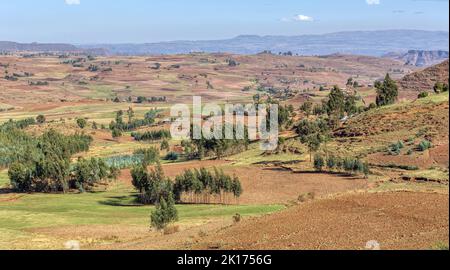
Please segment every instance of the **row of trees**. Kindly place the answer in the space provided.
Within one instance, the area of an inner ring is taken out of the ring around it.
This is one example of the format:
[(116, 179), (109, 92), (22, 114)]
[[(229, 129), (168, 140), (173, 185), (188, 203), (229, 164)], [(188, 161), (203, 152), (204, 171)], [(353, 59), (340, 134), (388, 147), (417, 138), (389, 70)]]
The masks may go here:
[(171, 137), (170, 131), (166, 130), (154, 130), (156, 131), (136, 132), (131, 133), (131, 136), (137, 141), (154, 141), (166, 139), (170, 139)]
[[(389, 105), (395, 103), (398, 97), (398, 87), (395, 81), (387, 74), (383, 81), (379, 81), (375, 82), (375, 86), (377, 93), (376, 104), (370, 104), (367, 108), (363, 107), (358, 107), (356, 102), (361, 98), (359, 96), (344, 93), (338, 86), (334, 86), (326, 100), (323, 100), (322, 104), (317, 104), (315, 105), (310, 101), (305, 102), (300, 108), (307, 116), (314, 115), (320, 116), (326, 113), (330, 119), (340, 119), (347, 115), (349, 116), (361, 112), (378, 107)], [(435, 87), (435, 91), (441, 92), (446, 89), (444, 84), (437, 84)]]
[(134, 110), (130, 107), (126, 112), (128, 120), (126, 123), (123, 119), (123, 118), (125, 114), (124, 111), (120, 110), (121, 111), (116, 112), (116, 116), (115, 121), (112, 121), (109, 126), (110, 130), (129, 131), (131, 131), (141, 127), (148, 126), (149, 126), (155, 123), (155, 118), (157, 114), (157, 113), (152, 110), (145, 115), (144, 119), (135, 119), (135, 114)]
[(181, 175), (180, 175), (175, 178), (174, 189), (175, 198), (179, 201), (186, 203), (194, 203), (209, 204), (213, 202), (224, 204), (230, 203), (231, 200), (230, 195), (232, 195), (234, 199), (238, 199), (242, 194), (243, 190), (239, 178), (227, 175), (221, 170), (214, 168), (214, 174), (204, 168), (201, 169), (187, 170)]
[(192, 170), (186, 170), (183, 174), (176, 177), (174, 182), (165, 176), (159, 161), (153, 170), (149, 171), (144, 164), (139, 165), (134, 167), (131, 172), (132, 176), (132, 184), (139, 192), (139, 201), (144, 204), (159, 204), (163, 199), (167, 202), (173, 199), (176, 201), (186, 203), (197, 203), (208, 204), (213, 202), (223, 204), (231, 202), (231, 196), (235, 199), (239, 198), (243, 192), (241, 184), (238, 178), (227, 175), (221, 170), (215, 168), (213, 174), (204, 168)]
[(109, 179), (116, 179), (121, 171), (116, 167), (112, 166), (108, 166), (105, 161), (101, 159), (92, 158), (90, 159), (79, 159), (77, 163), (73, 167), (70, 177), (69, 188), (76, 188), (82, 191), (88, 191), (92, 190), (95, 185)]
[(314, 158), (314, 168), (318, 171), (322, 172), (326, 168), (332, 172), (345, 172), (351, 174), (362, 174), (367, 177), (370, 173), (370, 169), (368, 163), (365, 163), (358, 159), (350, 158), (341, 158), (333, 156), (328, 156), (330, 157), (325, 158), (321, 155), (317, 154)]
[[(247, 127), (243, 127), (244, 132), (243, 134), (243, 139), (237, 139), (237, 129), (233, 128), (233, 139), (230, 140), (226, 139), (207, 139), (203, 137), (200, 139), (196, 139), (186, 140), (181, 142), (181, 146), (183, 147), (185, 156), (189, 159), (202, 159), (206, 157), (214, 157), (218, 159), (221, 159), (226, 156), (238, 153), (242, 151), (247, 150), (250, 144)], [(230, 125), (226, 123), (223, 127), (222, 134), (225, 134), (226, 125)], [(193, 126), (191, 126), (191, 134), (193, 134)]]

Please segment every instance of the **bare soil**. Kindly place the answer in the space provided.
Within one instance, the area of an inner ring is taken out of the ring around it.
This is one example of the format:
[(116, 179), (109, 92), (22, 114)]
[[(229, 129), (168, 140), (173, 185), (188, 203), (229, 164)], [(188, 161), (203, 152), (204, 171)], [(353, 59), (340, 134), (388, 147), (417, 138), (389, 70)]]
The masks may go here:
[[(275, 167), (247, 166), (243, 167), (231, 166), (225, 166), (223, 168), (225, 173), (238, 176), (242, 184), (244, 192), (236, 203), (247, 205), (252, 204), (283, 204), (298, 200), (298, 196), (308, 193), (313, 193), (317, 196), (320, 196), (362, 189), (367, 187), (367, 180), (361, 178), (335, 174), (311, 173), (294, 173), (289, 170)], [(211, 160), (212, 161), (201, 161), (178, 164), (164, 165), (163, 168), (166, 176), (173, 178), (178, 175), (183, 173), (185, 169), (198, 169), (202, 167), (208, 168), (224, 166), (228, 164), (228, 162)], [(129, 170), (124, 170), (119, 178), (124, 183), (131, 185), (131, 176)], [(234, 201), (229, 203), (235, 203)]]
[(373, 240), (377, 241), (383, 249), (430, 249), (439, 242), (448, 245), (449, 237), (449, 196), (440, 194), (399, 192), (393, 193), (368, 193), (348, 195), (305, 203), (281, 212), (259, 218), (247, 219), (236, 225), (219, 231), (211, 236), (204, 239), (193, 248), (202, 249), (283, 249), (304, 250), (365, 249), (366, 243)]

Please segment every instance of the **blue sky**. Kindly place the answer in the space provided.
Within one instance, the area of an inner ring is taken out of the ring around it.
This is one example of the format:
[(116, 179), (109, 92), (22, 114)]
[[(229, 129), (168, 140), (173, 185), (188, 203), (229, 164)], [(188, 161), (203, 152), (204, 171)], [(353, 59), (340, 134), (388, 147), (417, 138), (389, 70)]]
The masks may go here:
[(449, 0), (0, 0), (0, 40), (8, 40), (22, 42), (35, 42), (102, 43), (116, 43), (131, 42), (135, 43), (174, 40), (186, 40), (230, 38), (242, 34), (273, 35), (290, 35), (313, 34), (355, 30), (410, 29), (437, 30), (448, 31), (449, 19)]

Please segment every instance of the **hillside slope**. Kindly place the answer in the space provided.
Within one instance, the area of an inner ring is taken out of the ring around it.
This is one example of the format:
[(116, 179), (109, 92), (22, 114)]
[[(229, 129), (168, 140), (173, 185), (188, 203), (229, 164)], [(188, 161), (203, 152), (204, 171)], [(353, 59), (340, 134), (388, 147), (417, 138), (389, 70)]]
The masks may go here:
[(448, 195), (401, 192), (392, 193), (358, 194), (314, 201), (299, 205), (282, 212), (254, 219), (249, 219), (211, 235), (202, 240), (193, 247), (200, 249), (270, 249), (315, 250), (326, 250), (345, 249), (360, 250), (365, 249), (368, 242), (376, 240), (380, 245), (380, 249), (430, 249), (437, 243), (441, 242), (448, 245), (449, 208)]
[[(394, 165), (413, 166), (424, 169), (435, 166), (445, 169), (449, 167), (449, 93), (444, 93), (411, 102), (404, 102), (390, 106), (378, 108), (349, 119), (336, 133), (339, 148), (348, 150), (354, 154), (365, 156), (369, 162), (373, 164), (385, 165), (396, 164)], [(404, 147), (398, 155), (392, 155), (387, 152), (388, 147), (399, 141), (403, 141)], [(432, 142), (433, 146), (429, 151), (418, 151), (418, 145), (425, 140)]]
[(433, 51), (415, 50), (411, 50), (406, 53), (391, 53), (384, 56), (384, 57), (402, 61), (407, 65), (411, 65), (419, 67), (425, 67), (434, 65), (439, 63), (449, 58), (449, 51)]
[(436, 82), (448, 83), (449, 79), (449, 59), (439, 64), (425, 69), (424, 70), (415, 72), (407, 75), (399, 81), (400, 88), (404, 91), (413, 91), (417, 92), (426, 91), (431, 92)]

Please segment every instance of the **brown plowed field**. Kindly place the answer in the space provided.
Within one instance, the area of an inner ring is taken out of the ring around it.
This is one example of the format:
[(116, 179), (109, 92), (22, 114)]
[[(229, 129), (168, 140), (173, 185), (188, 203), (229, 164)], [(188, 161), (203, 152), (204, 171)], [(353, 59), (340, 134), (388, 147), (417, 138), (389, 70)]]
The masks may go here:
[[(223, 168), (226, 173), (239, 176), (244, 190), (243, 194), (239, 200), (239, 204), (249, 205), (250, 204), (283, 204), (292, 201), (296, 201), (300, 195), (307, 193), (313, 193), (318, 196), (347, 192), (347, 191), (363, 189), (367, 187), (367, 181), (364, 179), (331, 174), (309, 173), (294, 173), (290, 171), (274, 167), (267, 167), (251, 166), (245, 167), (225, 166)], [(192, 169), (204, 167), (209, 168), (215, 166), (219, 167), (228, 163), (224, 161), (201, 161), (180, 164), (164, 165), (163, 168), (166, 176), (173, 178), (182, 173), (186, 169)], [(129, 170), (125, 170), (119, 178), (122, 182), (131, 185), (131, 176)]]
[(367, 241), (375, 240), (381, 245), (381, 249), (430, 249), (439, 242), (448, 245), (449, 237), (449, 195), (423, 193), (397, 192), (397, 193), (370, 193), (347, 195), (339, 197), (309, 202), (272, 215), (242, 221), (241, 223), (222, 230), (205, 238), (193, 248), (202, 249), (214, 248), (225, 249), (283, 249), (306, 250), (353, 249), (365, 249)]

